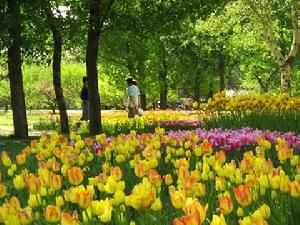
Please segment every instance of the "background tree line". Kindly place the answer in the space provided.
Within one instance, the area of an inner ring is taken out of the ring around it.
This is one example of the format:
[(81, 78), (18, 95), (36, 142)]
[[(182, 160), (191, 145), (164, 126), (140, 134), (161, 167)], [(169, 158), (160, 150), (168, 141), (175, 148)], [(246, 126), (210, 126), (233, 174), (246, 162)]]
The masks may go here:
[(228, 89), (262, 92), (271, 91), (275, 93), (285, 92), (296, 96), (300, 94), (300, 61), (298, 52), (300, 35), (299, 26), (299, 2), (295, 0), (284, 1), (274, 0), (236, 0), (210, 1), (206, 3), (196, 0), (183, 1), (179, 0), (124, 0), (54, 0), (48, 1), (8, 0), (0, 2), (0, 48), (0, 104), (12, 106), (16, 137), (28, 137), (26, 108), (46, 107), (59, 108), (62, 132), (69, 132), (68, 119), (66, 109), (78, 107), (80, 103), (78, 98), (81, 85), (81, 76), (87, 74), (89, 81), (90, 109), (91, 114), (90, 133), (95, 134), (101, 132), (101, 104), (108, 106), (119, 106), (125, 90), (124, 78), (130, 74), (140, 81), (143, 108), (159, 98), (161, 109), (167, 108), (169, 102), (176, 102), (181, 97), (190, 97), (197, 101), (208, 93)]

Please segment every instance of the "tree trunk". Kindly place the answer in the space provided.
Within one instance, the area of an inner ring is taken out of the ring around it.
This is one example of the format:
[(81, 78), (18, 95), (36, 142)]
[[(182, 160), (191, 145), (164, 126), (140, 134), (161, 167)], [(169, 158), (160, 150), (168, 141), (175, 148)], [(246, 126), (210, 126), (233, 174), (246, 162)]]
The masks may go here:
[(167, 85), (167, 72), (166, 70), (162, 70), (161, 72), (160, 70), (160, 108), (164, 110), (167, 109), (167, 92), (168, 94)]
[(137, 67), (139, 83), (140, 91), (141, 108), (144, 110), (146, 110), (147, 106), (147, 102), (145, 90), (145, 78), (144, 61), (142, 60), (138, 60)]
[(61, 65), (62, 45), (63, 43), (61, 34), (57, 28), (54, 16), (52, 12), (51, 7), (49, 3), (45, 2), (45, 11), (48, 23), (52, 32), (53, 36), (54, 45), (52, 70), (53, 74), (53, 83), (55, 92), (56, 100), (59, 110), (60, 116), (60, 120), (61, 132), (64, 133), (69, 133), (69, 128), (68, 117), (66, 107), (65, 99), (63, 94), (63, 90), (61, 84)]
[(289, 63), (285, 63), (281, 68), (281, 72), (280, 70), (281, 76), (281, 91), (282, 93), (286, 93), (290, 95), (291, 95), (291, 65)]
[(219, 57), (218, 74), (219, 72), (220, 82), (220, 91), (224, 91), (225, 87), (225, 56), (223, 51), (222, 51)]
[(11, 23), (8, 30), (11, 42), (8, 47), (8, 69), (10, 85), (11, 95), (11, 102), (13, 114), (14, 133), (15, 137), (20, 138), (28, 138), (28, 126), (26, 112), (25, 96), (24, 95), (22, 73), (21, 50), (21, 33), (20, 8), (20, 0), (8, 0), (8, 11), (11, 17)]
[(60, 33), (59, 32), (55, 33), (52, 29), (54, 42), (53, 64), (53, 83), (55, 91), (56, 99), (59, 110), (60, 116), (61, 133), (69, 133), (69, 128), (68, 117), (66, 107), (65, 99), (63, 94), (63, 90), (61, 84), (61, 64), (62, 44), (62, 38)]
[(166, 54), (166, 50), (164, 44), (165, 43), (160, 42), (161, 48), (161, 57), (160, 61), (161, 61), (159, 77), (160, 81), (160, 109), (164, 109), (163, 110), (167, 109), (167, 96), (168, 92), (167, 77), (167, 67)]
[(200, 74), (199, 72), (195, 72), (198, 74), (195, 75), (194, 86), (194, 101), (195, 101), (199, 102), (200, 98)]
[(100, 25), (101, 20), (100, 7), (100, 0), (90, 0), (89, 11), (90, 15), (89, 16), (89, 20), (88, 41), (86, 55), (86, 67), (88, 79), (88, 88), (89, 102), (90, 124), (90, 135), (94, 135), (98, 134), (102, 132), (101, 115), (101, 109), (100, 98), (98, 90), (98, 72), (97, 68), (98, 54), (98, 46), (100, 35), (101, 26)]

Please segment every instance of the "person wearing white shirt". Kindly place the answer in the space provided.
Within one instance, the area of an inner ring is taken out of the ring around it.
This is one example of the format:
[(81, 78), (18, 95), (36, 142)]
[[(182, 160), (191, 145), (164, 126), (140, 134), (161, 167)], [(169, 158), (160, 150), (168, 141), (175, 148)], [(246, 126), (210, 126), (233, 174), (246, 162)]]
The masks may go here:
[(133, 78), (131, 77), (129, 77), (125, 80), (128, 87), (127, 89), (128, 99), (128, 118), (134, 118), (137, 113), (139, 105), (139, 91), (137, 87), (133, 84)]

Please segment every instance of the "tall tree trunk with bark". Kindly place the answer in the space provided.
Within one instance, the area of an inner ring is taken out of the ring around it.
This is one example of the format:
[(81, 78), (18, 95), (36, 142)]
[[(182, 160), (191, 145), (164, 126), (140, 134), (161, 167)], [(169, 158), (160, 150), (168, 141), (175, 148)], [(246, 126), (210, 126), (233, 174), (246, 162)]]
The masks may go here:
[(53, 59), (52, 69), (53, 73), (53, 82), (55, 93), (57, 104), (59, 109), (60, 117), (61, 132), (64, 133), (69, 133), (69, 126), (68, 117), (67, 113), (65, 100), (61, 83), (61, 66), (62, 44), (63, 46), (62, 36), (58, 29), (56, 25), (55, 19), (52, 11), (50, 5), (47, 5), (45, 9), (46, 10), (47, 20), (53, 35), (54, 46)]
[(28, 138), (28, 126), (26, 112), (25, 96), (24, 95), (22, 73), (21, 48), (21, 32), (22, 28), (20, 16), (20, 0), (8, 0), (8, 11), (12, 21), (15, 23), (10, 23), (8, 31), (11, 42), (9, 43), (8, 50), (8, 69), (10, 85), (11, 95), (11, 102), (13, 113), (14, 135), (18, 138)]
[(94, 135), (98, 134), (102, 132), (101, 115), (101, 111), (100, 98), (98, 88), (98, 71), (97, 67), (98, 57), (98, 46), (100, 35), (101, 26), (100, 25), (101, 21), (100, 2), (99, 0), (89, 0), (89, 20), (88, 41), (86, 55), (86, 66), (88, 81), (89, 110), (90, 116), (90, 134)]

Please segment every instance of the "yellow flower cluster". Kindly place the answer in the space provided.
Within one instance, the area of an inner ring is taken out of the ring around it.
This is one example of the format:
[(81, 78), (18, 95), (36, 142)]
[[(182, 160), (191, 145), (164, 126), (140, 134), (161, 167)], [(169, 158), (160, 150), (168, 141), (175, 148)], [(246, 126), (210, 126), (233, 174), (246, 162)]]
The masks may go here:
[[(193, 132), (189, 132), (187, 136), (174, 137), (166, 134), (163, 129), (157, 128), (155, 134), (146, 134), (138, 135), (133, 130), (128, 136), (120, 135), (114, 138), (107, 138), (104, 134), (91, 138), (82, 139), (79, 135), (71, 134), (69, 139), (55, 133), (49, 136), (42, 135), (39, 141), (32, 141), (31, 146), (21, 151), (15, 158), (11, 158), (7, 152), (1, 152), (0, 209), (0, 222), (7, 225), (34, 224), (41, 220), (48, 224), (57, 223), (64, 225), (111, 223), (116, 220), (120, 224), (138, 224), (150, 215), (154, 218), (152, 223), (163, 224), (162, 216), (168, 214), (173, 225), (199, 225), (206, 222), (215, 225), (237, 224), (241, 225), (260, 224), (267, 224), (270, 217), (287, 207), (285, 202), (292, 198), (300, 199), (300, 160), (299, 153), (291, 148), (285, 140), (278, 138), (274, 147), (265, 137), (257, 136), (257, 145), (251, 150), (238, 152), (238, 159), (233, 158), (224, 151), (217, 149), (206, 139), (199, 141), (199, 137)], [(15, 162), (15, 167), (12, 175), (9, 171)], [(162, 215), (155, 211), (163, 211)], [(233, 218), (239, 218), (232, 223)]]
[(207, 104), (201, 104), (200, 109), (211, 112), (216, 111), (222, 112), (223, 111), (235, 112), (246, 113), (260, 113), (264, 112), (271, 113), (294, 112), (300, 112), (300, 98), (290, 98), (287, 94), (283, 94), (278, 96), (274, 96), (269, 93), (263, 94), (247, 94), (239, 96), (229, 97), (231, 96), (226, 96), (226, 92), (219, 92), (214, 95), (212, 99), (209, 99)]

